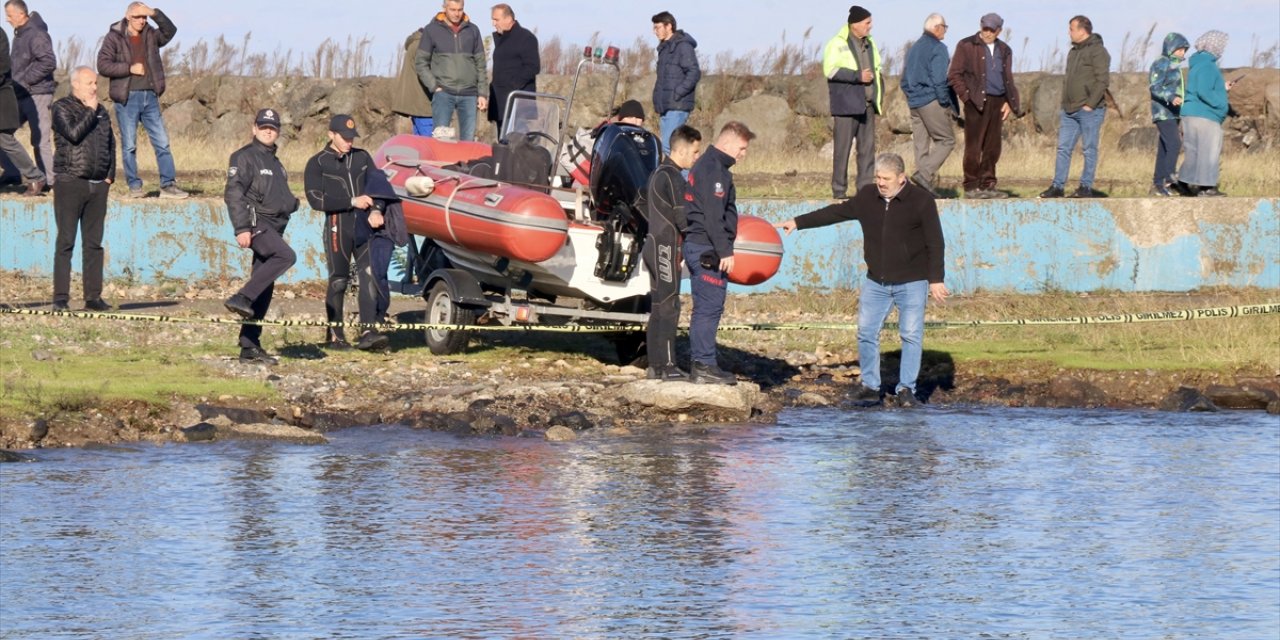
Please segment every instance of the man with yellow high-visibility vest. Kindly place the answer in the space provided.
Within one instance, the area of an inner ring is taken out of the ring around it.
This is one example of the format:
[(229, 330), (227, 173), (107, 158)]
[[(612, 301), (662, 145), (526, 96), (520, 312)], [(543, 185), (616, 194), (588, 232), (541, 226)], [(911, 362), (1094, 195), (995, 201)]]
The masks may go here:
[(823, 54), (823, 71), (828, 83), (830, 107), (834, 122), (834, 148), (832, 186), (833, 198), (841, 199), (847, 196), (848, 165), (851, 148), (856, 139), (857, 178), (855, 190), (872, 183), (874, 176), (875, 142), (875, 116), (882, 112), (883, 84), (881, 74), (881, 55), (870, 35), (872, 20), (870, 12), (860, 6), (854, 5), (849, 10), (848, 23), (826, 44)]

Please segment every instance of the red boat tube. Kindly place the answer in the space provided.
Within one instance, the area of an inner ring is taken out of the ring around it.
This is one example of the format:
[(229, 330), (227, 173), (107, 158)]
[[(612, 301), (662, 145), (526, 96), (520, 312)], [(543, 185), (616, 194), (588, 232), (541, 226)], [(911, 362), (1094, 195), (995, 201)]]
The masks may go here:
[(762, 283), (775, 275), (780, 266), (783, 255), (783, 244), (779, 234), (772, 224), (759, 217), (747, 215), (739, 215), (737, 234), (734, 244), (734, 267), (728, 275), (729, 282), (742, 285), (754, 285)]

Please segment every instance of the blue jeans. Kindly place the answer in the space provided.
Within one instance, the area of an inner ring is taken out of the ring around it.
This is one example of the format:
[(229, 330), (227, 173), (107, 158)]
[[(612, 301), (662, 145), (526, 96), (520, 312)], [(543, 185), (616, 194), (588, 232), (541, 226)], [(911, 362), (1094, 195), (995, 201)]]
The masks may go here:
[(442, 90), (435, 92), (432, 98), (432, 106), (434, 126), (451, 126), (455, 110), (458, 117), (458, 141), (471, 141), (475, 139), (477, 108), (477, 96), (461, 96), (450, 94)]
[(432, 117), (416, 117), (411, 117), (413, 129), (413, 134), (418, 136), (431, 137), (434, 128)]
[(902, 344), (899, 380), (894, 392), (905, 388), (914, 392), (921, 363), (924, 328), (924, 312), (929, 289), (927, 279), (900, 284), (882, 285), (869, 279), (865, 279), (860, 292), (858, 326), (858, 346), (862, 385), (879, 391), (881, 384), (879, 335), (885, 321), (893, 306), (897, 306)]
[(1060, 112), (1060, 124), (1053, 186), (1063, 189), (1068, 177), (1072, 153), (1078, 140), (1083, 139), (1082, 148), (1084, 164), (1080, 180), (1081, 187), (1091, 188), (1094, 182), (1097, 163), (1099, 137), (1105, 114), (1105, 109), (1095, 109), (1089, 112), (1082, 108), (1072, 113)]
[(169, 138), (161, 115), (160, 104), (154, 91), (131, 91), (127, 103), (123, 104), (116, 103), (114, 108), (120, 131), (121, 152), (127, 183), (130, 189), (140, 189), (143, 183), (138, 175), (136, 154), (137, 146), (137, 131), (139, 122), (145, 130), (155, 151), (160, 179), (161, 188), (173, 185), (176, 179), (176, 169), (169, 145)]
[(708, 270), (703, 268), (700, 263), (701, 254), (713, 250), (711, 246), (690, 242), (686, 242), (683, 249), (684, 259), (689, 272), (692, 303), (689, 331), (689, 338), (691, 361), (718, 367), (716, 335), (725, 304), (727, 289), (727, 282), (725, 274), (717, 270)]
[(670, 154), (670, 139), (673, 132), (678, 128), (687, 122), (690, 115), (689, 111), (670, 110), (660, 115), (660, 133), (662, 149), (664, 154)]

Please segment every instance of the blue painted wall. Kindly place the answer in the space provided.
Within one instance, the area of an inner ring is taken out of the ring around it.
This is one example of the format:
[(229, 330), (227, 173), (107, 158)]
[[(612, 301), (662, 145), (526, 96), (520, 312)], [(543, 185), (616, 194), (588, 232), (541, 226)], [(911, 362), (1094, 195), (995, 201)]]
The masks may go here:
[[(940, 213), (947, 242), (947, 285), (954, 291), (1092, 291), (1100, 289), (1127, 291), (1180, 291), (1209, 286), (1256, 286), (1280, 289), (1280, 199), (1164, 199), (940, 201)], [(111, 202), (106, 227), (107, 277), (129, 277), (142, 283), (166, 279), (242, 278), (248, 269), (248, 252), (235, 246), (223, 204), (212, 200), (172, 202)], [(854, 287), (863, 272), (861, 230), (855, 222), (797, 233), (784, 239), (787, 252), (779, 275), (758, 288), (737, 287), (738, 292), (814, 287), (825, 289)], [(0, 268), (48, 275), (51, 271), (55, 232), (51, 200), (0, 199)], [(306, 209), (295, 215), (285, 235), (301, 256), (298, 264), (285, 281), (324, 279), (326, 270), (320, 243), (320, 217)], [(744, 201), (741, 210), (777, 222), (825, 205), (826, 201)], [(79, 250), (72, 267), (79, 268)]]

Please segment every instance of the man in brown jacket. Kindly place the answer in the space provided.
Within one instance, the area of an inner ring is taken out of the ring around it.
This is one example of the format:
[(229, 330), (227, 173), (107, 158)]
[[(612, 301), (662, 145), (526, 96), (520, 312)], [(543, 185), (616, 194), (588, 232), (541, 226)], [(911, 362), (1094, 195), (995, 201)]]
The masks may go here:
[(958, 42), (948, 73), (948, 81), (963, 107), (965, 138), (963, 165), (965, 197), (981, 199), (1006, 198), (1008, 193), (997, 190), (996, 167), (1002, 152), (1002, 123), (1013, 113), (1020, 111), (1019, 95), (1012, 72), (1012, 50), (1000, 37), (1004, 20), (994, 12), (981, 17), (979, 33)]

